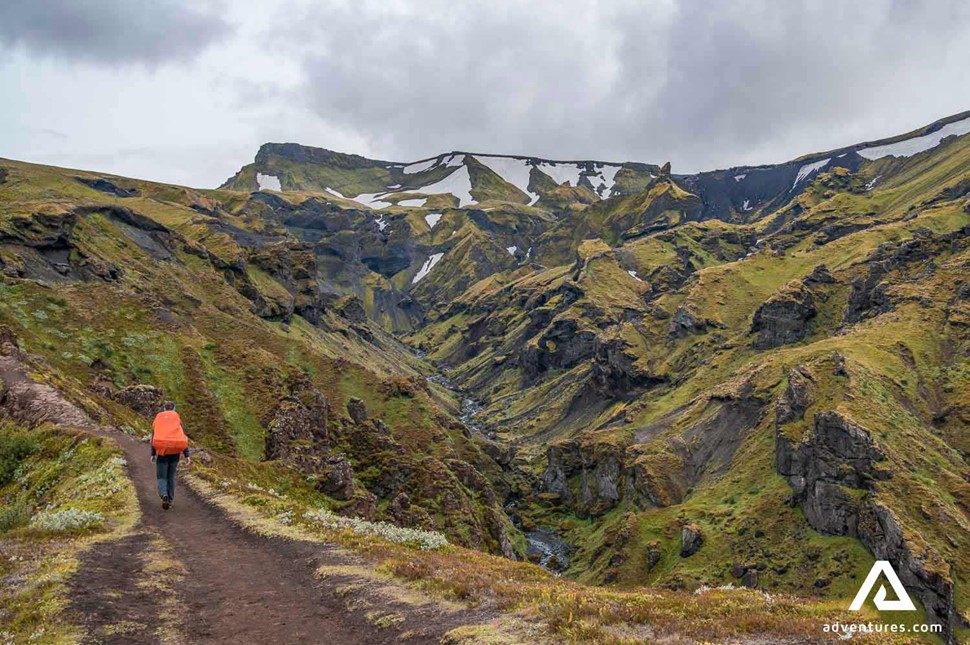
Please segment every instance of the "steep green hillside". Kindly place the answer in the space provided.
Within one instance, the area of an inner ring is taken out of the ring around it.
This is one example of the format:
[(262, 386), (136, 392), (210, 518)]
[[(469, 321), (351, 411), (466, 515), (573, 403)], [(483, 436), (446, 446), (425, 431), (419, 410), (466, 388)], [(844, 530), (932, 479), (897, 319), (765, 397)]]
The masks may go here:
[[(933, 621), (960, 628), (966, 622), (970, 487), (967, 482), (967, 422), (970, 418), (966, 276), (970, 262), (970, 137), (962, 137), (911, 157), (888, 158), (820, 173), (790, 202), (750, 223), (694, 222), (685, 197), (653, 232), (657, 210), (615, 207), (620, 217), (640, 212), (626, 235), (613, 233), (599, 205), (589, 208), (586, 230), (600, 230), (604, 241), (582, 241), (567, 265), (489, 277), (443, 309), (410, 339), (449, 370), (451, 378), (478, 397), (485, 410), (476, 419), (516, 449), (515, 520), (525, 527), (550, 526), (575, 547), (568, 571), (584, 581), (623, 584), (655, 583), (678, 588), (731, 582), (841, 598), (853, 595), (874, 557), (892, 560)], [(538, 249), (539, 257), (561, 258), (572, 243), (556, 239)], [(620, 201), (650, 200), (659, 185)], [(686, 534), (703, 536), (695, 553)]]
[[(876, 559), (890, 560), (930, 622), (945, 626), (947, 640), (966, 638), (970, 612), (970, 469), (970, 283), (970, 114), (963, 113), (899, 137), (816, 153), (782, 164), (677, 176), (666, 165), (572, 162), (454, 152), (406, 165), (291, 144), (269, 144), (219, 190), (197, 190), (0, 160), (0, 325), (45, 374), (104, 422), (141, 432), (161, 396), (176, 399), (217, 472), (246, 472), (249, 480), (286, 488), (305, 505), (446, 532), (454, 543), (535, 561), (583, 583), (638, 589), (647, 583), (681, 591), (733, 584), (809, 597), (842, 609)], [(922, 622), (922, 613), (890, 616), (894, 622)]]
[(142, 434), (163, 397), (178, 401), (192, 438), (221, 459), (224, 468), (281, 468), (316, 487), (320, 501), (344, 513), (442, 529), (456, 542), (512, 555), (514, 534), (483, 474), (499, 469), (457, 419), (454, 396), (424, 380), (433, 370), (367, 318), (359, 299), (321, 290), (322, 268), (311, 245), (303, 243), (272, 218), (265, 203), (238, 193), (193, 190), (3, 161), (5, 177), (0, 187), (0, 329), (25, 352), (40, 355), (45, 371), (86, 396), (85, 404), (98, 419)]

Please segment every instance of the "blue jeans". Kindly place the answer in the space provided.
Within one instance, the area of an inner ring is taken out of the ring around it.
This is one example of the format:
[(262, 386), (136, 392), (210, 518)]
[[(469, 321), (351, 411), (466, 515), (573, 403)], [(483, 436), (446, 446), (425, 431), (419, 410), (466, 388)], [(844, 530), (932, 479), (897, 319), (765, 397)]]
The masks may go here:
[(168, 496), (169, 500), (174, 500), (176, 470), (179, 460), (180, 455), (160, 455), (156, 457), (156, 473), (158, 488), (158, 492), (160, 497)]

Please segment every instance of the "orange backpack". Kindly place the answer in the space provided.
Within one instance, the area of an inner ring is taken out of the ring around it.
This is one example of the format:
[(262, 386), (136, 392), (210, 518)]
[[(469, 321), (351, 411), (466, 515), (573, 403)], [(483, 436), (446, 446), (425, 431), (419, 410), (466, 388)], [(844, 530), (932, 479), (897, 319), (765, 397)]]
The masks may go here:
[(184, 432), (179, 415), (174, 411), (163, 411), (156, 416), (153, 423), (153, 430), (152, 445), (158, 455), (174, 455), (183, 452), (188, 446), (188, 439)]

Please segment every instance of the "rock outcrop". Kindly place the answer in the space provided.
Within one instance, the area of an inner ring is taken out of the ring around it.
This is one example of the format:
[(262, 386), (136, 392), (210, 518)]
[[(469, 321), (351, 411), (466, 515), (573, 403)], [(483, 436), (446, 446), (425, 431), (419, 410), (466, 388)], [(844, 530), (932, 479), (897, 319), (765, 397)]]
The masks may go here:
[(347, 403), (347, 410), (353, 422), (359, 425), (365, 423), (368, 419), (368, 415), (366, 407), (364, 403), (361, 399), (352, 396)]
[(689, 523), (682, 527), (681, 534), (681, 541), (680, 556), (686, 558), (696, 553), (702, 546), (704, 542), (703, 534), (699, 526), (693, 523)]
[(682, 304), (675, 312), (670, 321), (668, 332), (671, 337), (676, 338), (682, 338), (692, 334), (698, 334), (706, 332), (710, 324), (709, 322), (700, 318), (691, 306), (687, 304)]
[(798, 342), (804, 339), (808, 331), (809, 320), (818, 315), (813, 294), (802, 282), (793, 282), (763, 303), (755, 312), (752, 323), (751, 332), (758, 334), (754, 344), (757, 349), (767, 349)]
[(337, 500), (349, 500), (353, 498), (356, 490), (353, 467), (345, 457), (340, 455), (329, 455), (320, 465), (316, 479), (316, 489)]
[(122, 388), (112, 395), (115, 400), (127, 406), (142, 416), (151, 419), (161, 408), (164, 394), (162, 390), (154, 386), (145, 384), (139, 384)]
[(305, 387), (282, 399), (274, 412), (268, 425), (265, 451), (267, 460), (279, 459), (299, 465), (327, 450), (329, 435), (327, 424), (328, 420), (329, 404), (323, 395), (311, 387)]
[(810, 525), (823, 534), (857, 537), (876, 558), (890, 561), (907, 589), (915, 593), (926, 608), (930, 622), (944, 625), (948, 639), (959, 617), (953, 607), (953, 584), (948, 565), (934, 552), (915, 554), (904, 536), (904, 530), (895, 514), (870, 493), (879, 481), (893, 477), (886, 456), (876, 444), (870, 432), (837, 411), (820, 411), (815, 414), (808, 435), (797, 440), (787, 437), (785, 425), (802, 419), (814, 400), (813, 379), (809, 370), (800, 365), (791, 371), (789, 385), (778, 404), (776, 440), (776, 469), (788, 481), (793, 491), (791, 502), (799, 504)]

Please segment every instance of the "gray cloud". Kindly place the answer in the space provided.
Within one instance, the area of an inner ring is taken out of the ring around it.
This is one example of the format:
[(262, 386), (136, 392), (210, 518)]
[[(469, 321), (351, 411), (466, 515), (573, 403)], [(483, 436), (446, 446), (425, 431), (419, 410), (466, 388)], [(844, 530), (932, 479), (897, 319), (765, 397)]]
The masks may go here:
[(407, 159), (455, 148), (569, 157), (673, 161), (681, 171), (783, 160), (799, 154), (896, 133), (970, 107), (970, 90), (962, 81), (970, 54), (970, 6), (963, 2), (908, 2), (877, 0), (858, 3), (755, 0), (715, 3), (704, 0), (647, 3), (622, 1), (606, 3), (563, 0), (554, 3), (427, 0), (411, 3), (325, 3), (310, 7), (292, 37), (290, 54), (302, 60), (306, 81), (302, 96), (323, 120), (368, 138), (385, 156)]
[(22, 48), (31, 54), (104, 64), (122, 64), (135, 62), (154, 65), (174, 60), (188, 60), (231, 32), (231, 26), (203, 2), (182, 3), (164, 0), (6, 0), (0, 6), (0, 44), (12, 48)]
[(675, 173), (784, 160), (803, 154), (901, 133), (970, 107), (965, 61), (970, 60), (970, 4), (962, 0), (724, 0), (553, 0), (286, 0), (282, 4), (251, 0), (84, 0), (0, 0), (0, 86), (17, 88), (0, 100), (0, 155), (203, 186), (215, 186), (250, 159), (264, 141), (292, 141), (403, 162), (454, 149), (578, 159), (672, 161)]

